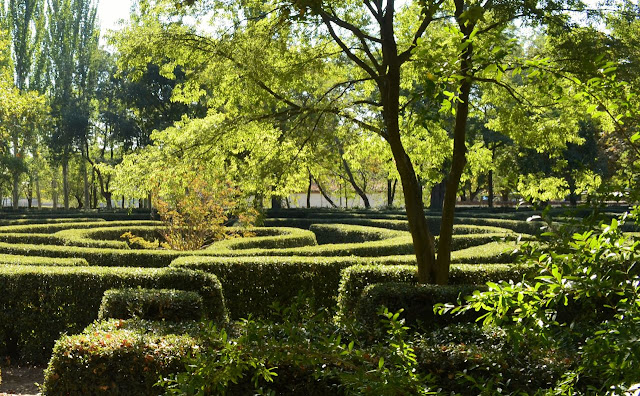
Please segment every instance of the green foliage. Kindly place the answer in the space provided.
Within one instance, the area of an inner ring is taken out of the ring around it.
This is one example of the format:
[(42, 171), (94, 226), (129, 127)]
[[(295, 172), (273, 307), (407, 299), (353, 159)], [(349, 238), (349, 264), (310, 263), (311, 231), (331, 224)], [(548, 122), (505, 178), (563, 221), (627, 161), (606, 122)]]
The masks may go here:
[(235, 338), (214, 327), (204, 332), (200, 339), (209, 340), (209, 347), (196, 354), (186, 367), (188, 370), (160, 383), (168, 388), (167, 394), (195, 395), (218, 394), (246, 394), (373, 395), (428, 394), (427, 379), (416, 370), (417, 366), (416, 353), (407, 341), (406, 330), (398, 315), (387, 311), (382, 312), (388, 331), (378, 344), (372, 347), (360, 346), (353, 340), (343, 339), (337, 328), (328, 321), (325, 313), (320, 311), (310, 311), (299, 302), (282, 310), (276, 307), (276, 321), (261, 321), (245, 320), (240, 323), (240, 334)]
[(495, 324), (504, 325), (510, 337), (517, 340), (528, 334), (536, 334), (536, 342), (549, 348), (575, 348), (579, 361), (577, 367), (567, 372), (564, 380), (558, 383), (557, 393), (579, 393), (619, 391), (637, 382), (638, 355), (640, 356), (635, 335), (638, 331), (639, 318), (637, 257), (638, 243), (620, 230), (619, 221), (615, 219), (610, 223), (594, 229), (576, 232), (576, 225), (564, 229), (551, 226), (548, 243), (534, 247), (529, 256), (529, 262), (537, 266), (539, 273), (535, 280), (515, 283), (488, 283), (488, 291), (472, 295), (462, 310), (482, 308), (488, 312), (482, 318), (485, 325)]
[(98, 314), (98, 320), (111, 318), (126, 319), (134, 317), (149, 320), (164, 320), (171, 321), (198, 320), (203, 318), (203, 299), (197, 292), (171, 289), (112, 289), (105, 292)]
[(456, 324), (433, 330), (424, 334), (418, 334), (413, 346), (417, 356), (419, 371), (432, 376), (432, 381), (438, 385), (440, 393), (446, 394), (479, 395), (494, 395), (498, 394), (521, 395), (545, 394), (546, 390), (551, 389), (567, 370), (571, 369), (575, 363), (573, 356), (557, 349), (549, 348), (541, 348), (536, 343), (526, 339), (516, 343), (511, 342), (503, 330), (493, 327), (483, 329), (476, 324)]
[(225, 323), (227, 316), (220, 282), (213, 275), (182, 269), (158, 269), (120, 268), (25, 266), (8, 265), (0, 267), (0, 289), (4, 290), (0, 297), (0, 354), (10, 356), (19, 361), (41, 363), (47, 359), (55, 340), (64, 332), (78, 332), (97, 318), (101, 300), (105, 291), (112, 288), (142, 287), (149, 288), (171, 288), (198, 292), (203, 298), (203, 311), (205, 316), (218, 323)]
[(163, 390), (155, 385), (159, 378), (166, 377), (181, 370), (189, 357), (196, 353), (199, 346), (195, 339), (184, 333), (197, 333), (197, 326), (192, 324), (170, 325), (160, 322), (111, 320), (90, 325), (81, 334), (61, 337), (54, 346), (52, 356), (45, 373), (45, 378), (41, 390), (44, 395), (76, 394), (133, 395), (161, 395)]

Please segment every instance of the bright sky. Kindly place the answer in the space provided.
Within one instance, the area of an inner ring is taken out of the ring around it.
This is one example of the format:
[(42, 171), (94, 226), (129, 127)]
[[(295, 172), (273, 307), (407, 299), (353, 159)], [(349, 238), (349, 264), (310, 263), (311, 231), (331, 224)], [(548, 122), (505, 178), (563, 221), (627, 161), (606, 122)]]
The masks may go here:
[(133, 0), (98, 0), (98, 11), (97, 15), (100, 21), (101, 27), (103, 34), (109, 29), (114, 30), (118, 30), (118, 21), (121, 19), (128, 19), (130, 8), (133, 3)]

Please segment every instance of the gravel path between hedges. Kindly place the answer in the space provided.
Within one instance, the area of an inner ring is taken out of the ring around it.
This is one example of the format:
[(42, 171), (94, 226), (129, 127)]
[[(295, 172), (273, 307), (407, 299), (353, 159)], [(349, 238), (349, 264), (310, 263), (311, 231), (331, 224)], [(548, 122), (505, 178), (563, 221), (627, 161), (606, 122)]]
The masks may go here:
[(43, 371), (45, 367), (1, 367), (1, 373), (0, 396), (12, 396), (16, 395), (25, 396), (35, 396), (39, 395), (38, 387), (34, 383), (42, 383), (44, 378)]

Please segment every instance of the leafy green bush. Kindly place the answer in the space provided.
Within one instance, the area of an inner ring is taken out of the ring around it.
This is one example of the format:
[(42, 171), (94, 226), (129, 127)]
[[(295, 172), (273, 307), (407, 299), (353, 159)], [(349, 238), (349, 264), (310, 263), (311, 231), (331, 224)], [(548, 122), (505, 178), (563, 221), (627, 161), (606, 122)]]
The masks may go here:
[(163, 389), (155, 385), (159, 379), (183, 370), (188, 358), (196, 352), (198, 344), (194, 338), (185, 333), (195, 333), (196, 326), (192, 324), (173, 326), (160, 322), (110, 320), (106, 322), (91, 325), (80, 335), (62, 336), (55, 344), (50, 362), (46, 370), (42, 391), (42, 395), (158, 395), (163, 393)]
[(209, 346), (204, 348), (189, 361), (186, 371), (162, 381), (169, 395), (216, 395), (220, 394), (239, 395), (260, 394), (307, 395), (311, 396), (332, 395), (428, 395), (428, 379), (417, 370), (416, 354), (407, 340), (406, 329), (396, 314), (384, 311), (388, 331), (374, 346), (362, 344), (356, 339), (343, 339), (338, 328), (329, 321), (325, 312), (311, 311), (297, 302), (286, 309), (273, 312), (278, 321), (260, 321), (246, 320), (240, 323), (239, 336), (230, 337), (226, 331), (210, 327), (199, 339), (208, 340)]
[(98, 319), (116, 318), (121, 319), (128, 319), (134, 317), (150, 320), (161, 320), (165, 319), (169, 321), (200, 320), (203, 316), (203, 299), (198, 293), (172, 289), (112, 289), (105, 292), (99, 310)]
[(64, 332), (78, 332), (97, 318), (99, 308), (104, 292), (112, 288), (140, 287), (151, 288), (172, 288), (198, 292), (203, 298), (205, 316), (219, 323), (225, 323), (227, 316), (220, 282), (211, 274), (183, 269), (170, 268), (158, 269), (126, 268), (13, 266), (0, 266), (0, 356), (10, 356), (16, 360), (40, 363), (46, 361), (55, 340)]
[(533, 334), (538, 345), (544, 349), (573, 350), (578, 362), (557, 385), (556, 393), (586, 394), (623, 393), (629, 386), (640, 382), (640, 347), (637, 336), (640, 332), (640, 279), (639, 262), (640, 242), (622, 232), (616, 219), (609, 224), (589, 229), (591, 224), (584, 224), (583, 231), (577, 231), (573, 223), (570, 228), (557, 227), (551, 222), (543, 243), (530, 246), (528, 262), (537, 267), (538, 275), (535, 279), (516, 283), (489, 283), (487, 292), (473, 294), (465, 306), (452, 309), (464, 311), (481, 307), (487, 310), (484, 320), (485, 325), (503, 325), (509, 337), (515, 342)]
[(575, 365), (573, 357), (557, 349), (541, 348), (525, 339), (520, 342), (514, 343), (508, 338), (503, 330), (493, 327), (484, 329), (475, 324), (454, 324), (422, 334), (416, 333), (417, 338), (413, 343), (418, 362), (417, 367), (420, 372), (431, 377), (433, 382), (437, 384), (439, 394), (482, 395), (508, 394), (521, 395), (547, 394), (545, 390), (552, 389), (565, 372)]

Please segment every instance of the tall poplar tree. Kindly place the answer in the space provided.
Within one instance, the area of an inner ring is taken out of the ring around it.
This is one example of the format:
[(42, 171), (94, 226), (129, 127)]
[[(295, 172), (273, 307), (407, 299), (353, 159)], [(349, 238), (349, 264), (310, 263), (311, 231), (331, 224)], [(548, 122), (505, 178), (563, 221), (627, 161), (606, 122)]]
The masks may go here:
[(98, 48), (99, 32), (96, 23), (96, 4), (91, 0), (48, 0), (47, 10), (48, 16), (48, 42), (50, 58), (50, 69), (53, 116), (55, 121), (55, 126), (50, 140), (55, 161), (62, 165), (63, 179), (63, 196), (65, 209), (69, 209), (69, 160), (75, 148), (84, 141), (90, 130), (89, 119), (91, 111), (90, 103), (97, 79), (94, 62)]

